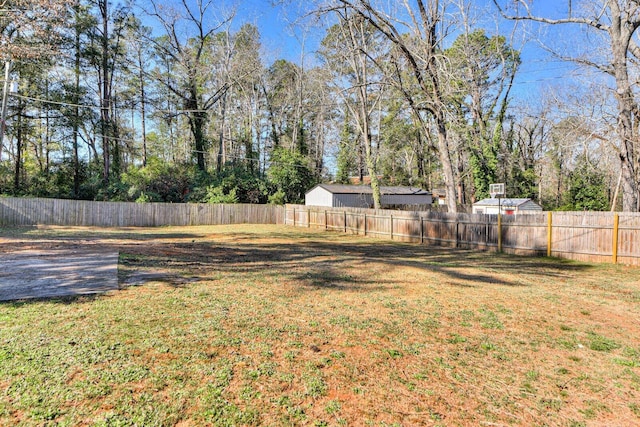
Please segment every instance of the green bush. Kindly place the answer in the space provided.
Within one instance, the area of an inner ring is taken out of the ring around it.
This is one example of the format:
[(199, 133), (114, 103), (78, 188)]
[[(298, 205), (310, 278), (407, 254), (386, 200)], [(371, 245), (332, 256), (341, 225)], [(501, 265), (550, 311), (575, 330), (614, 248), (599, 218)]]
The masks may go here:
[(304, 202), (305, 193), (317, 183), (317, 178), (313, 172), (308, 158), (299, 153), (282, 148), (275, 149), (271, 156), (271, 166), (269, 167), (268, 174), (269, 183), (273, 186), (276, 191), (269, 198), (269, 203), (299, 203)]
[(268, 203), (270, 204), (283, 205), (286, 203), (286, 195), (283, 190), (278, 190), (273, 194), (271, 194), (268, 198)]
[(127, 172), (122, 175), (122, 182), (126, 190), (126, 200), (137, 200), (176, 203), (187, 201), (191, 185), (194, 181), (195, 172), (193, 166), (189, 165), (173, 165), (156, 158), (150, 158), (145, 167), (131, 168)]
[(236, 189), (234, 188), (227, 193), (226, 194), (221, 186), (210, 186), (207, 190), (207, 196), (206, 203), (237, 203)]

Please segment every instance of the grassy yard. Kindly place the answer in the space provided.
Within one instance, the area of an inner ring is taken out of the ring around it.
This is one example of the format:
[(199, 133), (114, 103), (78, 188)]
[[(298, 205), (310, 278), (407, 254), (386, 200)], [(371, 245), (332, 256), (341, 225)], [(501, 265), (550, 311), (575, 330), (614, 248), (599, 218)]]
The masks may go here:
[(101, 248), (120, 251), (119, 281), (123, 290), (94, 297), (0, 303), (0, 425), (194, 426), (287, 425), (334, 426), (496, 425), (625, 426), (640, 425), (640, 269), (426, 247), (281, 226), (241, 226), (141, 229), (32, 228), (0, 230), (0, 253), (30, 248)]

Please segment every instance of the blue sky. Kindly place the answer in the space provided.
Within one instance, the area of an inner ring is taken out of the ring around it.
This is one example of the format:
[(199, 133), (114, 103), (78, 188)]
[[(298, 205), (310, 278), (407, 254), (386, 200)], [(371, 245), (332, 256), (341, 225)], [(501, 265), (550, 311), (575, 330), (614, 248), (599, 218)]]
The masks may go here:
[[(310, 8), (309, 2), (293, 0), (239, 0), (234, 3), (227, 3), (228, 7), (235, 7), (237, 12), (234, 24), (235, 29), (247, 22), (257, 25), (260, 30), (263, 48), (263, 59), (267, 66), (277, 59), (283, 58), (300, 64), (303, 51), (306, 66), (314, 65), (315, 61), (314, 52), (325, 31), (319, 26), (309, 28), (304, 25), (296, 25), (305, 14), (304, 8)], [(516, 79), (514, 94), (521, 98), (535, 97), (550, 87), (566, 84), (576, 66), (569, 63), (554, 60), (540, 46), (535, 39), (540, 36), (538, 25), (518, 23), (514, 35), (514, 48), (521, 50), (523, 62)], [(474, 5), (477, 10), (478, 25), (486, 28), (489, 33), (494, 34), (498, 31), (508, 37), (512, 33), (513, 23), (502, 19), (491, 0), (475, 0)], [(558, 17), (567, 11), (566, 1), (548, 0), (534, 0), (532, 11), (547, 16)], [(561, 40), (563, 33), (567, 38), (574, 29), (565, 26), (547, 29), (544, 37)], [(178, 0), (167, 0), (173, 2), (178, 3)], [(308, 18), (304, 24), (310, 24)]]
[[(239, 2), (238, 17), (241, 21), (244, 17), (257, 24), (261, 31), (267, 62), (271, 59), (284, 58), (299, 63), (303, 40), (305, 44), (304, 50), (307, 54), (307, 61), (313, 61), (312, 54), (323, 35), (321, 28), (312, 29), (306, 32), (295, 26), (296, 20), (304, 13), (298, 1), (288, 2), (286, 6), (279, 5), (273, 8), (271, 0), (251, 0)], [(538, 37), (539, 25), (519, 23), (516, 30), (514, 47), (521, 50), (523, 62), (517, 78), (515, 90), (522, 96), (535, 96), (545, 88), (562, 84), (565, 78), (575, 70), (575, 66), (569, 63), (555, 60), (541, 48), (535, 39)], [(478, 10), (479, 25), (486, 27), (489, 32), (495, 33), (497, 24), (501, 33), (507, 36), (511, 33), (514, 24), (500, 18), (497, 10), (491, 0), (477, 0), (474, 5)], [(535, 0), (531, 10), (545, 16), (558, 17), (567, 11), (567, 2), (555, 0)], [(559, 34), (568, 34), (575, 30), (566, 26), (545, 29), (545, 34), (555, 37)]]
[(297, 4), (291, 4), (287, 7), (279, 6), (272, 6), (271, 0), (250, 0), (238, 2), (238, 17), (237, 21), (241, 24), (247, 22), (256, 24), (260, 30), (264, 49), (267, 55), (273, 55), (277, 57), (285, 57), (290, 60), (297, 61), (301, 47), (298, 35), (295, 33), (300, 31), (294, 28), (295, 21), (298, 17)]

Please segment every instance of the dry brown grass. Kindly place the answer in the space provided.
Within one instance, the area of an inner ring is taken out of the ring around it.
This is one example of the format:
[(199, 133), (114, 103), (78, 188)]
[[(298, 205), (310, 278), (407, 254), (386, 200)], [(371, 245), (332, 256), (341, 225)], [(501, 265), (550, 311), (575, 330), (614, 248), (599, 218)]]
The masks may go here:
[[(630, 268), (435, 248), (274, 226), (211, 227), (109, 230), (56, 228), (0, 230), (1, 252), (31, 247), (43, 248), (97, 246), (121, 252), (120, 282), (124, 290), (99, 297), (0, 304), (0, 424), (57, 422), (73, 424), (258, 425), (588, 425), (631, 426), (640, 425), (640, 270)], [(33, 397), (38, 390), (59, 396), (46, 406)], [(45, 381), (37, 389), (18, 385)]]

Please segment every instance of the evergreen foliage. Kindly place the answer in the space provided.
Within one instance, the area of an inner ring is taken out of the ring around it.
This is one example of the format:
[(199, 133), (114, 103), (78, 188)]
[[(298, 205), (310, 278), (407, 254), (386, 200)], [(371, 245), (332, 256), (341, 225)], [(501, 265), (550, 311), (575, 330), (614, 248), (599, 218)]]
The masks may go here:
[(595, 167), (586, 157), (582, 157), (577, 166), (569, 175), (569, 190), (566, 194), (564, 204), (560, 210), (579, 211), (607, 211), (609, 208), (609, 200), (606, 182), (604, 174)]
[(272, 153), (271, 160), (272, 163), (268, 171), (268, 181), (274, 190), (273, 195), (269, 198), (269, 202), (278, 204), (287, 203), (304, 203), (304, 199), (305, 193), (317, 183), (317, 178), (313, 173), (308, 161), (303, 155), (298, 152), (289, 150), (282, 148), (278, 148)]

